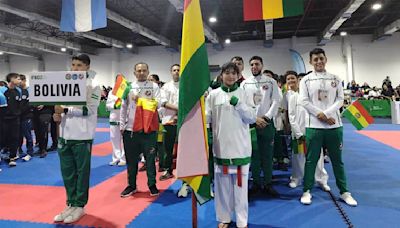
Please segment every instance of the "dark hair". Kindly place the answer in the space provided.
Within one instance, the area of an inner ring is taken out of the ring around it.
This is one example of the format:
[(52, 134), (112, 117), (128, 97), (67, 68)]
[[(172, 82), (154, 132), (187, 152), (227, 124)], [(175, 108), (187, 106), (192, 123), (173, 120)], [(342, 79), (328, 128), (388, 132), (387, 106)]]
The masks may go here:
[(5, 81), (0, 81), (0, 86), (6, 86), (7, 84), (7, 82)]
[(159, 76), (156, 74), (150, 74), (152, 75), (148, 75), (152, 77), (158, 82), (160, 81)]
[(21, 80), (26, 80), (26, 76), (22, 74), (19, 75), (19, 76)]
[(224, 72), (234, 70), (232, 71), (236, 72), (236, 74), (239, 74), (239, 69), (236, 65), (235, 63), (229, 62), (227, 63), (225, 63), (221, 68), (221, 76)]
[(311, 52), (310, 50), (309, 56), (311, 60), (313, 54), (314, 55), (324, 54), (322, 55), (326, 56), (325, 51), (323, 49), (319, 48), (317, 48), (313, 49)]
[(174, 64), (170, 67), (170, 71), (172, 71), (172, 68), (175, 66), (181, 67), (180, 66), (179, 64)]
[(259, 60), (263, 65), (263, 61), (261, 57), (259, 56), (254, 56), (250, 58), (249, 63), (254, 60)]
[(263, 74), (272, 74), (270, 75), (274, 76), (274, 73), (270, 70), (265, 70), (264, 69)]
[(288, 75), (295, 75), (297, 79), (299, 75), (298, 76), (297, 72), (289, 70), (290, 71), (288, 71), (284, 74), (284, 78), (286, 79)]
[(138, 62), (140, 63), (136, 63), (134, 66), (134, 69), (135, 71), (137, 66), (142, 64), (145, 65), (146, 65), (146, 66), (149, 71), (149, 67), (148, 64), (143, 62)]
[(20, 75), (16, 73), (9, 73), (6, 77), (6, 79), (8, 83), (12, 81), (11, 80), (14, 78), (16, 78), (20, 77)]
[(79, 55), (75, 55), (72, 57), (72, 61), (74, 60), (78, 60), (85, 64), (89, 66), (91, 61), (89, 56), (85, 54), (77, 54)]
[(233, 61), (239, 61), (243, 62), (243, 58), (240, 56), (235, 56), (233, 57), (232, 57), (230, 61), (232, 62)]

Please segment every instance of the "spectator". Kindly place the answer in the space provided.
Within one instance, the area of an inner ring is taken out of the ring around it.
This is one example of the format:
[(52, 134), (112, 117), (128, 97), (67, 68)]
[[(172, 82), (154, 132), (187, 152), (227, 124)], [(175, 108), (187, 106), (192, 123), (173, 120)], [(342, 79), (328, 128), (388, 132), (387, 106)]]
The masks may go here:
[(391, 84), (389, 83), (385, 84), (384, 83), (382, 87), (382, 91), (381, 95), (391, 99), (393, 98), (394, 100), (395, 93), (392, 87), (390, 85), (390, 88), (388, 84)]
[[(387, 77), (384, 79), (382, 84), (390, 84), (391, 86), (391, 81), (389, 76), (385, 76)], [(382, 85), (382, 87), (383, 87), (383, 86)]]
[(156, 74), (152, 74), (148, 76), (148, 80), (153, 82), (157, 84), (160, 89), (165, 83), (161, 81), (160, 80), (158, 75)]
[[(24, 75), (20, 75), (21, 83), (20, 87), (22, 91), (21, 108), (21, 116), (20, 121), (21, 125), (20, 140), (19, 147), (20, 155), (24, 161), (29, 161), (33, 156), (33, 143), (31, 131), (32, 131), (33, 108), (34, 107), (29, 104), (29, 95), (26, 83), (26, 76)], [(23, 140), (25, 137), (26, 141), (27, 154), (24, 154), (22, 150)]]
[(369, 99), (374, 98), (378, 98), (380, 95), (380, 93), (377, 87), (375, 85), (369, 93), (368, 96)]

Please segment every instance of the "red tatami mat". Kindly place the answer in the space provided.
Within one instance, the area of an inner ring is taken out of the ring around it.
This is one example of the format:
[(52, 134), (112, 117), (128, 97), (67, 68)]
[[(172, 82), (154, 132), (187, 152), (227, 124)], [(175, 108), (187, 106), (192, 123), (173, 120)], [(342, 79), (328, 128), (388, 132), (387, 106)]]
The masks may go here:
[[(145, 172), (139, 172), (137, 181), (139, 192), (128, 198), (120, 198), (120, 192), (127, 186), (127, 175), (125, 171), (90, 189), (89, 202), (85, 209), (87, 214), (76, 224), (82, 225), (100, 227), (124, 227), (156, 199), (158, 197), (150, 197), (147, 185), (147, 178)], [(53, 223), (53, 219), (56, 214), (63, 210), (65, 206), (65, 189), (62, 187), (24, 185), (0, 184), (0, 219), (22, 221), (48, 223)], [(162, 191), (166, 190), (176, 179), (169, 180), (157, 183), (157, 187)], [(158, 173), (157, 180), (162, 173)]]
[(372, 131), (364, 130), (362, 131), (358, 131), (358, 133), (366, 136), (370, 138), (385, 144), (394, 148), (398, 150), (400, 150), (400, 131)]
[(92, 146), (92, 155), (99, 156), (106, 156), (111, 154), (113, 149), (112, 150), (112, 145), (110, 141), (106, 142), (98, 144)]
[(108, 128), (96, 128), (96, 132), (108, 132), (111, 130)]

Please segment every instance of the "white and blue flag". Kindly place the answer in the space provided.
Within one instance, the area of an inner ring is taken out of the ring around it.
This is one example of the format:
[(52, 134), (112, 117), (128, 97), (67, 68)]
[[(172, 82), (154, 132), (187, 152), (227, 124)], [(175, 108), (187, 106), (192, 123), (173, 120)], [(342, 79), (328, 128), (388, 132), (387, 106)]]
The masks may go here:
[(60, 27), (60, 31), (73, 32), (85, 32), (108, 26), (107, 25), (106, 0), (62, 0), (62, 9)]

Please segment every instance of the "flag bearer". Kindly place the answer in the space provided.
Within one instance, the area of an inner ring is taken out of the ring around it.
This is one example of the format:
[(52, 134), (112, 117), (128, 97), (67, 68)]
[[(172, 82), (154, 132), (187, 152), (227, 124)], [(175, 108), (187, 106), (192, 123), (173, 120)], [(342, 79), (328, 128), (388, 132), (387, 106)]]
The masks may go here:
[(357, 202), (351, 195), (348, 190), (342, 157), (343, 139), (343, 125), (340, 116), (339, 109), (343, 106), (344, 94), (341, 79), (334, 75), (327, 72), (325, 68), (327, 60), (324, 50), (319, 48), (310, 51), (310, 63), (314, 68), (314, 72), (309, 74), (302, 79), (300, 85), (300, 103), (306, 110), (306, 143), (307, 151), (305, 169), (303, 194), (300, 200), (302, 204), (311, 204), (311, 195), (310, 191), (314, 184), (314, 178), (316, 166), (319, 159), (322, 146), (326, 147), (329, 152), (329, 156), (332, 162), (333, 169), (336, 180), (336, 184), (340, 191), (340, 198), (346, 203), (351, 206), (357, 206)]
[[(67, 207), (59, 214), (55, 216), (54, 221), (57, 222), (72, 223), (79, 220), (85, 214), (84, 207), (88, 203), (89, 191), (90, 165), (91, 157), (91, 151), (97, 123), (97, 111), (100, 101), (101, 90), (99, 85), (97, 85), (94, 79), (87, 73), (87, 95), (86, 99), (87, 103), (85, 106), (55, 106), (54, 121), (60, 123), (58, 146), (58, 151), (60, 159), (61, 171), (67, 195)], [(88, 55), (82, 54), (72, 57), (71, 71), (88, 71), (90, 67), (90, 59)]]
[(215, 179), (214, 183), (215, 189), (215, 204), (217, 220), (220, 222), (219, 227), (227, 227), (231, 221), (231, 213), (234, 212), (236, 216), (236, 223), (237, 227), (247, 227), (248, 215), (248, 177), (251, 158), (251, 143), (249, 125), (256, 121), (256, 117), (254, 109), (249, 105), (244, 91), (235, 83), (238, 79), (239, 69), (234, 63), (227, 63), (221, 68), (222, 78), (222, 83), (221, 87), (210, 92), (206, 101), (206, 115), (207, 123), (211, 123), (213, 134), (213, 148), (215, 167)]

